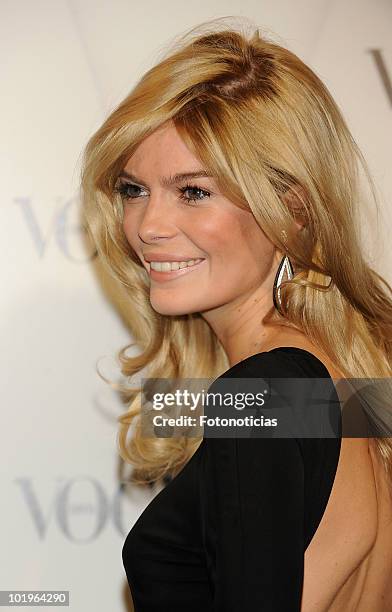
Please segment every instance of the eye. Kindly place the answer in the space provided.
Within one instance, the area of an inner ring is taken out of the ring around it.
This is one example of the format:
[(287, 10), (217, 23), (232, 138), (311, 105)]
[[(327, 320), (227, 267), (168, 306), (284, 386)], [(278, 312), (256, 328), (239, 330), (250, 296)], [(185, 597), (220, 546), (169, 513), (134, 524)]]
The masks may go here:
[[(181, 194), (180, 198), (189, 202), (192, 201), (200, 201), (210, 197), (210, 192), (206, 191), (195, 185), (190, 185), (188, 184), (180, 188), (178, 188), (178, 190)], [(200, 198), (198, 197), (189, 197), (185, 196), (186, 191), (194, 192), (198, 192), (198, 193), (203, 195), (204, 196)]]
[(138, 193), (132, 195), (132, 189), (138, 190), (142, 189), (142, 188), (135, 184), (126, 182), (119, 182), (119, 183), (114, 189), (114, 193), (119, 193), (123, 201), (124, 200), (134, 199), (140, 196), (140, 194)]

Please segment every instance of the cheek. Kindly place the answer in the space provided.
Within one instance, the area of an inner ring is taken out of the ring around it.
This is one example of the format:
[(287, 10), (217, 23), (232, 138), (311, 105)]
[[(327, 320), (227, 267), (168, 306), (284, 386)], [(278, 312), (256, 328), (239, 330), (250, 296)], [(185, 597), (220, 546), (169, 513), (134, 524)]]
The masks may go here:
[(233, 246), (243, 242), (243, 234), (240, 220), (232, 213), (218, 211), (214, 214), (210, 214), (198, 224), (193, 225), (193, 232), (199, 235), (203, 242), (203, 247), (207, 254), (217, 256), (220, 254), (226, 258), (235, 251)]
[(257, 224), (252, 214), (245, 211), (237, 210), (212, 216), (204, 224), (200, 232), (203, 241), (199, 243), (205, 251), (211, 257), (214, 270), (220, 271), (225, 270), (231, 277), (235, 274), (244, 275), (244, 269), (247, 275), (260, 274), (270, 267), (274, 252), (274, 247)]

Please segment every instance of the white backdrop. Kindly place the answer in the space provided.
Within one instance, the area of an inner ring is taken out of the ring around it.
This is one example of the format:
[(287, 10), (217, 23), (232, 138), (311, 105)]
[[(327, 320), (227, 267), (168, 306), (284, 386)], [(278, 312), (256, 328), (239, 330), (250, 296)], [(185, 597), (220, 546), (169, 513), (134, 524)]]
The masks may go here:
[(116, 376), (115, 352), (130, 341), (128, 332), (96, 278), (93, 253), (87, 252), (79, 222), (78, 181), (80, 154), (90, 135), (178, 34), (204, 20), (227, 15), (247, 17), (303, 58), (319, 75), (331, 90), (368, 162), (381, 196), (383, 217), (378, 238), (376, 268), (392, 283), (391, 222), (392, 178), (390, 170), (392, 131), (392, 10), (391, 0), (206, 0), (191, 4), (178, 0), (165, 3), (155, 0), (40, 0), (16, 2), (0, 0), (1, 89), (0, 146), (2, 316), (1, 321), (1, 454), (0, 589), (70, 590), (70, 609), (74, 612), (131, 610), (121, 556), (123, 539), (144, 507), (158, 490), (144, 491), (131, 487), (120, 493), (116, 418), (123, 410), (116, 395), (95, 373), (95, 362), (101, 357), (101, 369), (110, 377)]

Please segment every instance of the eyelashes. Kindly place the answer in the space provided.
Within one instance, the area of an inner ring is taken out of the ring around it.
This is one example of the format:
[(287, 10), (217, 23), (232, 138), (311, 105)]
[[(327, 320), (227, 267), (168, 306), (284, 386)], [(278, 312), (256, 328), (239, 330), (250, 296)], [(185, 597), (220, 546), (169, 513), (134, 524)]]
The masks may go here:
[[(179, 197), (184, 200), (188, 202), (192, 201), (201, 201), (211, 196), (210, 192), (201, 188), (196, 185), (192, 185), (188, 184), (184, 186), (176, 189), (181, 194)], [(199, 200), (199, 198), (193, 198), (191, 197), (189, 198), (184, 195), (188, 190), (191, 191), (197, 191), (203, 194), (203, 197)]]
[[(202, 201), (205, 199), (210, 197), (211, 193), (208, 191), (203, 189), (196, 185), (190, 184), (185, 185), (176, 189), (180, 193), (179, 198), (188, 202)], [(128, 182), (122, 181), (114, 188), (114, 192), (120, 194), (123, 201), (131, 200), (140, 197), (140, 194), (132, 195), (129, 192), (130, 189), (142, 190), (143, 188), (135, 184)], [(187, 191), (191, 191), (201, 193), (203, 197), (188, 197), (185, 195)]]

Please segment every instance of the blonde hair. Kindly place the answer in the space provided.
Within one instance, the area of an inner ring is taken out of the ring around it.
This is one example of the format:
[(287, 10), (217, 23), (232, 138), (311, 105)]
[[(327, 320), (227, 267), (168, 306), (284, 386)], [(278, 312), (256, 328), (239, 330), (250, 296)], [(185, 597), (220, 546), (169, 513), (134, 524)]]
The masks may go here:
[[(272, 308), (265, 320), (275, 320), (299, 329), (324, 351), (345, 377), (391, 377), (392, 288), (369, 266), (361, 249), (359, 202), (365, 201), (360, 187), (359, 168), (365, 171), (375, 203), (377, 198), (369, 170), (332, 96), (319, 77), (292, 52), (263, 36), (257, 27), (249, 34), (228, 26), (213, 30), (214, 20), (207, 23), (207, 32), (190, 31), (169, 54), (142, 76), (138, 83), (91, 137), (84, 151), (81, 180), (81, 199), (87, 226), (104, 268), (118, 281), (127, 301), (127, 322), (135, 340), (117, 353), (123, 375), (130, 379), (147, 367), (150, 378), (209, 378), (218, 376), (230, 366), (221, 343), (200, 314), (166, 317), (153, 310), (149, 300), (149, 277), (143, 265), (127, 241), (122, 226), (123, 204), (116, 188), (118, 176), (141, 141), (168, 120), (172, 121), (187, 145), (217, 179), (223, 194), (235, 203), (251, 210), (259, 226), (276, 246), (289, 256), (296, 272), (293, 280), (281, 286), (281, 314)], [(132, 481), (136, 483), (153, 482), (178, 472), (194, 453), (202, 438), (145, 438), (141, 432), (141, 388), (121, 384), (121, 390), (129, 410), (119, 417), (119, 452), (124, 461), (133, 465)], [(292, 213), (279, 196), (298, 186), (299, 200), (307, 224), (299, 234), (292, 233)], [(392, 481), (392, 437), (372, 439), (385, 469)], [(133, 344), (141, 348), (140, 355), (130, 356), (125, 353)], [(281, 230), (285, 230), (288, 239), (282, 243)]]

